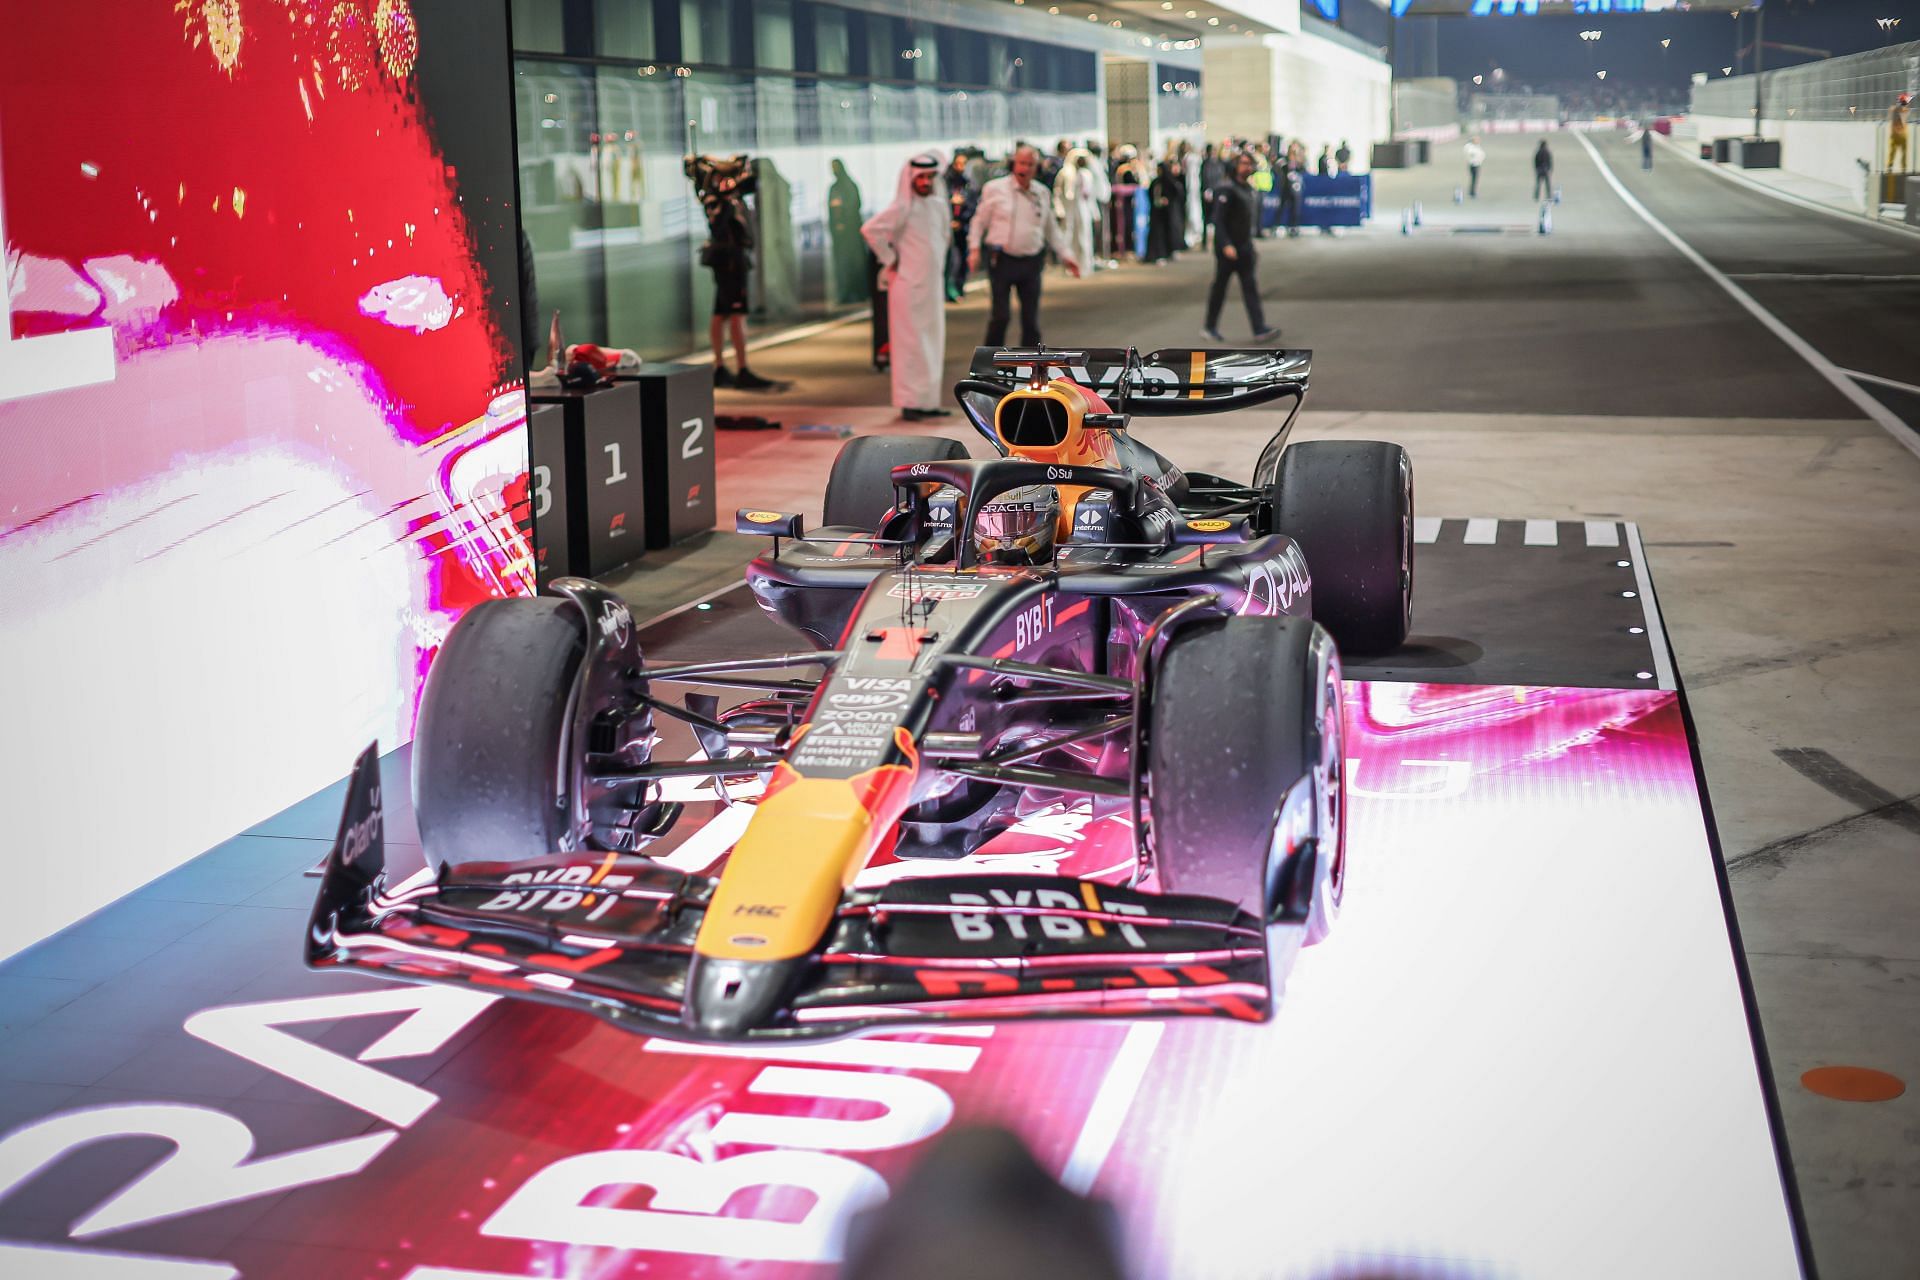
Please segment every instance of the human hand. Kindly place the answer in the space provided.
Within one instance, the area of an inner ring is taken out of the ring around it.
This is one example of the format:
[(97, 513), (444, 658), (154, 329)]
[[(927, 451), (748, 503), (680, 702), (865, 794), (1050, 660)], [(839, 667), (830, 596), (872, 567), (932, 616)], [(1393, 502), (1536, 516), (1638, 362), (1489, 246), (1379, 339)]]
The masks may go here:
[(1083, 274), (1080, 266), (1076, 261), (1070, 260), (1065, 260), (1064, 264), (1070, 276), (1074, 278), (1078, 278)]
[(1237, 261), (1237, 250), (1233, 245), (1229, 244), (1222, 247), (1223, 256), (1230, 261)]
[(982, 255), (980, 250), (976, 248), (969, 252), (967, 260), (969, 271), (978, 271), (980, 267)]

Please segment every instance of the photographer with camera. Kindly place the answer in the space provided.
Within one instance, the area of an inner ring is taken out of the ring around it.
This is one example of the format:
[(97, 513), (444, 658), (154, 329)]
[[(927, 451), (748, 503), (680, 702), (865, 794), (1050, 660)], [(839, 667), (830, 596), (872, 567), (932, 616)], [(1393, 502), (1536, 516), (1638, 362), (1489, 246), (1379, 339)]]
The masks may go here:
[[(697, 188), (708, 225), (708, 238), (700, 250), (700, 263), (713, 273), (714, 297), (710, 328), (715, 387), (766, 391), (779, 385), (760, 376), (747, 367), (745, 323), (748, 306), (748, 281), (755, 239), (744, 197), (754, 190), (753, 162), (745, 154), (731, 157), (688, 156), (684, 169)], [(730, 331), (736, 368), (729, 371), (724, 358), (723, 337)]]

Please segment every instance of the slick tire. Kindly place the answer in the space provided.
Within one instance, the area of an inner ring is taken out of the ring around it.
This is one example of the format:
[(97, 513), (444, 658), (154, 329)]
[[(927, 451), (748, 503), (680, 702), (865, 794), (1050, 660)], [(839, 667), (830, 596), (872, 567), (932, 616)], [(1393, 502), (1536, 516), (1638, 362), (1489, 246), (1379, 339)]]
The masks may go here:
[(914, 463), (966, 459), (969, 455), (964, 444), (951, 438), (904, 435), (868, 435), (846, 441), (834, 461), (825, 493), (823, 524), (874, 531), (895, 506), (895, 494), (891, 479), (892, 467)]
[(1343, 654), (1370, 655), (1388, 652), (1403, 644), (1410, 630), (1413, 581), (1413, 484), (1410, 460), (1402, 446), (1379, 441), (1314, 441), (1289, 446), (1282, 452), (1278, 476), (1270, 491), (1277, 528), (1301, 546), (1311, 576), (1313, 617), (1332, 633)]
[[(1199, 621), (1174, 636), (1153, 681), (1147, 735), (1147, 808), (1156, 867), (1163, 892), (1196, 894), (1233, 901), (1263, 920), (1306, 922), (1308, 943), (1325, 936), (1338, 909), (1345, 878), (1343, 756), (1339, 660), (1331, 636), (1309, 619), (1247, 617)], [(1313, 839), (1314, 855), (1287, 859), (1276, 852), (1276, 814), (1304, 781), (1303, 807), (1292, 816)]]
[(560, 755), (570, 690), (585, 652), (582, 624), (573, 603), (560, 597), (485, 601), (470, 608), (451, 630), (428, 675), (420, 708), (412, 759), (414, 801), (423, 847), (431, 866), (442, 862), (527, 860), (559, 852), (568, 835), (569, 810)]

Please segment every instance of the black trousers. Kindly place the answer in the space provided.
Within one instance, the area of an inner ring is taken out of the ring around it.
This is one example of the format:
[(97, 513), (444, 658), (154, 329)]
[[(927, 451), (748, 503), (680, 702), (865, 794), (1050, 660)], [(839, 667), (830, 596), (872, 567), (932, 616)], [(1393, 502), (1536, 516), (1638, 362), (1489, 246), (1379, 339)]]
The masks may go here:
[(1216, 271), (1207, 302), (1206, 328), (1216, 328), (1230, 279), (1237, 275), (1250, 323), (1255, 335), (1267, 329), (1256, 276), (1257, 256), (1250, 249), (1241, 251), (1232, 261), (1216, 252)]
[(1023, 257), (999, 252), (989, 267), (990, 316), (984, 344), (991, 347), (1003, 347), (1010, 319), (1010, 292), (1018, 292), (1021, 317), (1021, 347), (1035, 347), (1041, 343), (1040, 318), (1040, 299), (1044, 253)]
[(1283, 174), (1280, 180), (1279, 209), (1279, 224), (1290, 231), (1297, 230), (1299, 225), (1300, 207), (1299, 197)]
[(1477, 188), (1480, 175), (1480, 165), (1469, 166), (1470, 177), (1469, 196), (1477, 198)]
[(1551, 172), (1536, 171), (1536, 182), (1534, 188), (1534, 198), (1550, 198), (1552, 193)]

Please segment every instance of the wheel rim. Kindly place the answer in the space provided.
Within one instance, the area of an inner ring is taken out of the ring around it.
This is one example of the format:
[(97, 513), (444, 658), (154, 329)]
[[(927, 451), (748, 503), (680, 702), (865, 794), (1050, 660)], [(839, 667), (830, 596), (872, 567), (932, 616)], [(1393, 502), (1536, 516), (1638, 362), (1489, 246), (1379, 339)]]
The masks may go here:
[(1329, 898), (1332, 904), (1339, 905), (1344, 893), (1346, 807), (1344, 803), (1344, 752), (1342, 744), (1343, 690), (1337, 665), (1331, 665), (1326, 676), (1326, 714), (1322, 724), (1323, 820), (1322, 830), (1333, 840), (1333, 858), (1329, 873)]

